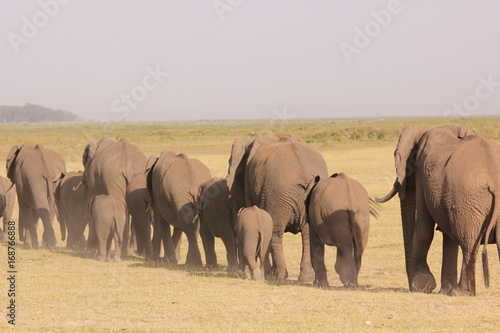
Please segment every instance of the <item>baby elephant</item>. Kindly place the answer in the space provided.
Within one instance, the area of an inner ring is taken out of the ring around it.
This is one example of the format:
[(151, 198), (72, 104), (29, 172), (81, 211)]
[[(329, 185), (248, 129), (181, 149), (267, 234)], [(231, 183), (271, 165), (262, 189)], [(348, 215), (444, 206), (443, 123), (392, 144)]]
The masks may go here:
[(116, 261), (120, 261), (121, 252), (124, 231), (126, 223), (126, 207), (122, 202), (110, 195), (97, 195), (92, 198), (90, 204), (90, 213), (93, 233), (98, 244), (97, 260), (102, 261), (108, 261), (110, 257), (111, 242), (114, 238), (115, 244), (115, 250), (113, 258)]
[(337, 246), (337, 257), (334, 270), (339, 274), (341, 282), (347, 287), (358, 285), (358, 277), (363, 251), (367, 246), (370, 214), (376, 216), (376, 211), (371, 208), (371, 202), (366, 190), (360, 183), (347, 177), (344, 173), (334, 174), (329, 178), (320, 180), (311, 193), (309, 208), (309, 212), (312, 266), (315, 272), (315, 285), (328, 287), (327, 273), (324, 261), (324, 245)]
[[(245, 275), (249, 279), (261, 280), (264, 279), (264, 273), (269, 272), (270, 268), (269, 256), (271, 239), (272, 235), (273, 223), (271, 216), (265, 211), (255, 206), (242, 209), (239, 211), (235, 227), (237, 238), (241, 269), (245, 271)], [(257, 263), (257, 258), (260, 258), (260, 267)]]

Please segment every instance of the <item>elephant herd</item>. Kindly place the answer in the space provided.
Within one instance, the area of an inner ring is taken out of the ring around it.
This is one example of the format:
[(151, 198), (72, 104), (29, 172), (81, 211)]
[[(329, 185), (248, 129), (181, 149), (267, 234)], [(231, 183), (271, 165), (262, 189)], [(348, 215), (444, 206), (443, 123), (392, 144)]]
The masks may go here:
[[(43, 224), (42, 244), (49, 247), (57, 245), (52, 222), (57, 214), (63, 240), (67, 239), (67, 248), (90, 250), (99, 261), (116, 260), (134, 250), (149, 260), (163, 259), (171, 263), (178, 263), (181, 234), (185, 234), (188, 241), (186, 264), (202, 265), (198, 236), (202, 239), (207, 267), (217, 267), (217, 259), (214, 246), (215, 237), (221, 238), (226, 250), (229, 270), (243, 270), (248, 278), (261, 279), (269, 275), (281, 280), (288, 277), (282, 241), (284, 232), (301, 233), (302, 247), (299, 281), (328, 287), (327, 271), (324, 260), (324, 244), (338, 247), (335, 268), (344, 286), (357, 286), (362, 256), (367, 244), (370, 216), (377, 216), (376, 205), (360, 183), (343, 173), (328, 175), (325, 160), (316, 150), (299, 137), (292, 134), (272, 134), (251, 139), (236, 139), (232, 146), (226, 179), (212, 177), (210, 170), (198, 160), (165, 150), (158, 156), (147, 157), (136, 146), (124, 139), (116, 140), (107, 136), (87, 144), (83, 153), (84, 172), (66, 172), (65, 163), (59, 154), (40, 145), (13, 146), (7, 157), (7, 178), (0, 181), (0, 211), (5, 221), (11, 218), (15, 192), (19, 203), (19, 227), (21, 240), (28, 246), (38, 247), (37, 223), (40, 218)], [(459, 125), (446, 125), (426, 130), (408, 126), (403, 129), (395, 151), (396, 181), (388, 195), (374, 200), (382, 204), (399, 194), (403, 228), (406, 270), (410, 290), (430, 293), (437, 285), (427, 263), (427, 254), (433, 238), (435, 225), (443, 236), (443, 253), (441, 277), (441, 292), (450, 295), (462, 294), (475, 295), (475, 265), (480, 245), (484, 243), (482, 259), (485, 284), (489, 284), (487, 243), (496, 243), (500, 254), (500, 145), (475, 135), (471, 130)], [(463, 257), (461, 275), (457, 281), (458, 246)], [(88, 240), (84, 235), (88, 223)], [(115, 251), (110, 250), (114, 240)]]

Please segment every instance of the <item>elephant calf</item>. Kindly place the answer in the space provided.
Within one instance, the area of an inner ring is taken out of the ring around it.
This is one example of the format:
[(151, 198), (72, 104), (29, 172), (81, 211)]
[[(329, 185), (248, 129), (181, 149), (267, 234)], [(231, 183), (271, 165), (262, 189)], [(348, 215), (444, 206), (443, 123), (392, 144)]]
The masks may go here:
[(312, 192), (310, 199), (309, 210), (312, 266), (315, 272), (315, 279), (314, 284), (324, 287), (328, 287), (327, 273), (324, 261), (324, 245), (337, 246), (337, 257), (334, 270), (339, 274), (341, 282), (346, 286), (357, 286), (362, 254), (367, 245), (370, 214), (376, 216), (376, 211), (370, 208), (370, 200), (366, 190), (360, 183), (347, 177), (344, 173), (334, 174), (329, 178), (320, 180)]
[(83, 172), (70, 172), (66, 174), (56, 189), (55, 194), (55, 200), (58, 211), (58, 219), (60, 224), (62, 239), (64, 241), (67, 228), (67, 243), (66, 247), (70, 249), (78, 249), (82, 250), (86, 248), (85, 230), (89, 220), (89, 211), (88, 209), (89, 197), (87, 189), (83, 186), (77, 189), (73, 190), (81, 181)]
[[(264, 210), (254, 206), (248, 208), (244, 208), (239, 211), (235, 227), (238, 242), (238, 246), (240, 258), (240, 265), (245, 274), (248, 279), (262, 280), (270, 270), (269, 254), (273, 228), (273, 222), (271, 216)], [(260, 258), (260, 267), (257, 263), (257, 258)]]
[(107, 261), (110, 257), (111, 242), (114, 238), (115, 244), (115, 250), (113, 259), (116, 261), (120, 261), (124, 230), (126, 223), (126, 207), (122, 202), (110, 195), (100, 195), (92, 197), (90, 204), (90, 209), (91, 223), (93, 223), (93, 228), (98, 245), (97, 261)]
[(220, 237), (225, 245), (227, 256), (228, 268), (233, 269), (237, 267), (236, 244), (235, 236), (230, 204), (229, 191), (226, 180), (215, 177), (199, 186), (198, 197), (200, 224), (200, 232), (205, 252), (207, 267), (217, 267), (217, 257), (215, 251), (215, 237)]

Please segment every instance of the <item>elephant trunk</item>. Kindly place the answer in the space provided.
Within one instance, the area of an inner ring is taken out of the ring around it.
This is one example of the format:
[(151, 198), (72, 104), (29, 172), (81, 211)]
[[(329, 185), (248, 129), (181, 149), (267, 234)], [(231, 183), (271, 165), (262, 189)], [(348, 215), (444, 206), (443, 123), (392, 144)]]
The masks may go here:
[(411, 264), (411, 257), (413, 237), (415, 227), (416, 211), (416, 196), (414, 192), (408, 191), (406, 194), (404, 199), (400, 199), (403, 233), (404, 246), (405, 254), (405, 262), (408, 281), (411, 290), (411, 282), (413, 274)]

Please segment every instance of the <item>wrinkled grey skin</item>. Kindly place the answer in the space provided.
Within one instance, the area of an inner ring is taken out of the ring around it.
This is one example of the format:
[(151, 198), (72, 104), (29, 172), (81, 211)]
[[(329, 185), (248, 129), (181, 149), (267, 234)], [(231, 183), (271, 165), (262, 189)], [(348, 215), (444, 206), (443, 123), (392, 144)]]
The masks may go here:
[(369, 228), (370, 214), (376, 214), (374, 210), (370, 210), (370, 200), (367, 192), (363, 186), (355, 180), (349, 178), (344, 172), (319, 181), (311, 193), (309, 209), (311, 244), (311, 254), (312, 264), (316, 275), (314, 284), (323, 287), (328, 287), (327, 272), (324, 260), (324, 245), (337, 246), (337, 256), (334, 270), (339, 274), (341, 282), (347, 287), (358, 286), (358, 278), (363, 253), (367, 245)]
[(151, 225), (153, 221), (153, 214), (150, 208), (150, 202), (151, 202), (147, 188), (146, 175), (144, 172), (133, 177), (127, 187), (126, 196), (126, 202), (131, 218), (131, 224), (137, 243), (137, 253), (140, 255), (144, 254), (147, 260), (153, 260), (153, 252), (151, 236)]
[(295, 234), (301, 231), (302, 237), (302, 249), (301, 270), (298, 279), (302, 282), (311, 282), (315, 279), (311, 264), (309, 238), (309, 226), (307, 217), (306, 200), (314, 184), (315, 176), (327, 177), (327, 168), (323, 157), (303, 140), (297, 136), (283, 134), (281, 135), (269, 135), (251, 140), (238, 139), (233, 143), (229, 165), (227, 180), (234, 207), (233, 211), (237, 212), (239, 208), (248, 207), (255, 205), (265, 210), (271, 215), (274, 225), (271, 245), (274, 273), (278, 279), (286, 279), (287, 273), (282, 241), (283, 233), (288, 231)]
[(82, 181), (83, 171), (78, 172), (68, 172), (62, 180), (56, 190), (55, 195), (55, 199), (58, 211), (58, 219), (60, 224), (62, 239), (64, 241), (66, 237), (66, 229), (67, 231), (67, 244), (65, 248), (83, 250), (86, 248), (86, 241), (84, 233), (90, 218), (88, 206), (90, 198), (86, 187), (81, 187), (75, 191), (72, 189)]
[[(263, 280), (265, 276), (270, 274), (270, 263), (269, 258), (271, 241), (273, 226), (273, 222), (271, 217), (265, 210), (261, 209), (256, 206), (241, 209), (236, 219), (235, 229), (238, 241), (238, 251), (240, 259), (240, 267), (245, 273), (247, 279)], [(258, 257), (260, 265), (256, 262)]]
[[(82, 182), (88, 189), (90, 197), (102, 194), (111, 195), (123, 204), (118, 207), (125, 209), (124, 213), (127, 218), (123, 234), (123, 243), (128, 245), (130, 236), (128, 214), (126, 204), (126, 192), (127, 184), (131, 181), (133, 177), (144, 172), (147, 160), (146, 156), (134, 145), (123, 138), (118, 140), (108, 137), (103, 137), (96, 142), (91, 142), (86, 145), (82, 158), (85, 169), (83, 175)], [(88, 249), (92, 250), (95, 245), (95, 236), (91, 227), (89, 227)], [(122, 246), (122, 255), (127, 255), (128, 246)]]
[(98, 245), (97, 260), (102, 261), (109, 261), (111, 258), (111, 244), (114, 239), (115, 251), (112, 259), (115, 261), (121, 261), (121, 248), (123, 244), (123, 233), (127, 217), (125, 213), (126, 212), (125, 205), (119, 200), (110, 195), (99, 195), (93, 197), (90, 202), (89, 209), (92, 223)]
[(11, 221), (15, 202), (16, 196), (16, 191), (15, 187), (9, 179), (0, 176), (0, 217), (3, 217), (3, 231), (0, 231), (0, 241), (8, 241), (7, 233), (8, 221)]
[[(443, 235), (443, 256), (441, 276), (441, 293), (453, 295), (458, 294), (475, 295), (475, 264), (479, 246), (486, 238), (489, 242), (493, 242), (496, 229), (497, 247), (500, 240), (498, 222), (500, 214), (500, 198), (498, 194), (500, 187), (500, 157), (498, 144), (475, 135), (471, 130), (459, 125), (447, 125), (428, 130), (415, 128), (408, 126), (403, 129), (394, 154), (397, 178), (393, 188), (387, 196), (376, 201), (381, 202), (389, 201), (397, 192), (400, 196), (407, 274), (411, 291), (431, 292), (437, 285), (427, 263), (427, 254), (433, 238), (435, 223)], [(459, 245), (463, 254), (462, 268), (459, 282), (457, 284), (457, 259)], [(485, 275), (485, 285), (489, 283), (486, 246), (484, 246), (483, 267)]]
[(36, 227), (39, 217), (42, 221), (44, 229), (42, 239), (42, 245), (50, 247), (54, 247), (57, 242), (52, 224), (56, 211), (54, 196), (54, 192), (60, 180), (66, 172), (65, 164), (61, 156), (57, 153), (40, 145), (34, 146), (25, 144), (20, 147), (14, 145), (8, 154), (6, 164), (7, 176), (16, 186), (17, 195), (19, 206), (19, 225), (20, 237), (27, 246), (34, 247), (39, 247), (38, 239)]
[[(170, 233), (170, 225), (183, 231), (186, 235), (189, 243), (186, 264), (202, 265), (201, 256), (197, 241), (199, 226), (197, 194), (200, 185), (211, 178), (211, 174), (208, 168), (197, 159), (191, 159), (182, 153), (178, 155), (169, 151), (163, 151), (158, 159), (152, 155), (148, 161), (146, 169), (148, 173), (147, 178), (148, 190), (152, 199), (152, 205), (154, 209), (154, 234), (160, 234), (164, 245), (166, 259), (172, 263), (177, 263), (175, 252), (176, 246)], [(159, 256), (159, 246), (155, 246), (155, 241), (158, 237), (153, 236), (153, 248), (155, 257)]]
[(217, 257), (215, 251), (215, 237), (221, 238), (226, 249), (228, 266), (229, 269), (236, 269), (238, 265), (236, 253), (236, 242), (232, 215), (229, 196), (229, 190), (226, 180), (215, 177), (200, 185), (198, 192), (199, 213), (200, 221), (200, 235), (203, 243), (206, 259), (206, 267), (217, 267)]

